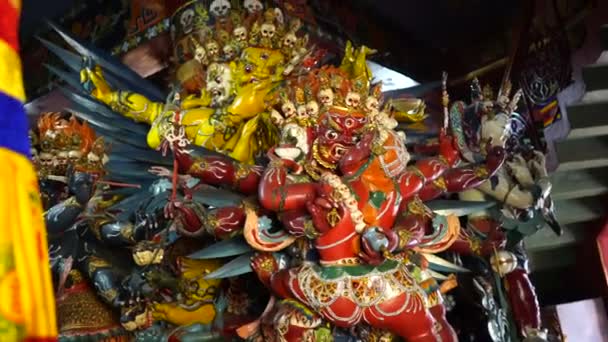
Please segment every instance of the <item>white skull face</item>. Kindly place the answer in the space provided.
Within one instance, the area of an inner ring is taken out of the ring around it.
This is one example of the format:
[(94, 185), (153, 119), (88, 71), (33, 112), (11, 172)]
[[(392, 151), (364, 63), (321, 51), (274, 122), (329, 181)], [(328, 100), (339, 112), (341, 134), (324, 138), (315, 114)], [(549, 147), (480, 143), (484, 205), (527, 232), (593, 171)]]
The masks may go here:
[(281, 110), (286, 118), (293, 117), (296, 113), (296, 109), (294, 104), (290, 101), (287, 101), (283, 103), (281, 107)]
[(297, 117), (299, 118), (303, 118), (307, 117), (307, 110), (306, 105), (301, 105), (297, 107)]
[(292, 33), (288, 33), (284, 38), (282, 44), (284, 48), (289, 49), (295, 48), (294, 47), (297, 41), (297, 39), (296, 35)]
[(263, 38), (272, 39), (274, 36), (276, 32), (276, 26), (273, 24), (269, 23), (265, 23), (261, 25), (261, 33)]
[(96, 154), (92, 152), (89, 152), (87, 155), (87, 161), (93, 163), (99, 162), (100, 161), (100, 157)]
[(206, 90), (211, 94), (212, 100), (212, 105), (221, 105), (230, 97), (231, 87), (231, 72), (229, 67), (225, 64), (218, 63), (214, 63), (209, 66), (207, 73)]
[(193, 25), (193, 21), (195, 14), (194, 10), (190, 9), (186, 9), (182, 14), (180, 18), (180, 22), (182, 26), (184, 34), (188, 34), (192, 31)]
[(39, 155), (39, 160), (41, 165), (44, 166), (48, 166), (52, 165), (54, 157), (55, 156), (51, 153), (47, 152), (41, 152)]
[(213, 58), (217, 57), (217, 56), (219, 52), (219, 47), (217, 43), (212, 41), (206, 44), (205, 47), (210, 57)]
[(56, 157), (56, 161), (57, 165), (63, 165), (67, 164), (69, 155), (67, 151), (62, 151), (58, 153)]
[(68, 154), (68, 158), (70, 161), (71, 162), (76, 162), (82, 157), (82, 153), (80, 151), (76, 150), (70, 150)]
[(229, 12), (231, 8), (230, 2), (227, 0), (214, 0), (210, 5), (209, 11), (210, 11), (213, 16), (217, 18), (226, 16)]
[(319, 111), (319, 107), (316, 101), (311, 101), (306, 104), (306, 112), (307, 116), (312, 117), (316, 117)]
[(233, 31), (233, 35), (235, 40), (239, 42), (242, 42), (246, 40), (247, 38), (247, 29), (243, 26), (237, 26)]
[(204, 61), (206, 56), (206, 52), (204, 48), (202, 46), (198, 46), (195, 50), (195, 53), (194, 57), (198, 62), (202, 64)]
[(482, 139), (486, 141), (490, 141), (492, 146), (504, 146), (504, 145), (510, 134), (509, 125), (509, 117), (505, 114), (501, 113), (496, 115), (490, 120), (487, 115), (482, 117), (481, 134)]
[(319, 100), (323, 106), (328, 107), (332, 106), (333, 104), (334, 98), (334, 94), (331, 88), (326, 88), (319, 91), (318, 96)]
[(260, 12), (263, 10), (263, 4), (258, 0), (245, 0), (244, 2), (244, 6), (249, 14), (252, 14)]
[(347, 106), (350, 108), (358, 108), (360, 104), (361, 101), (360, 96), (358, 93), (353, 92), (349, 92), (346, 97), (345, 101)]
[(231, 60), (235, 57), (236, 53), (236, 52), (235, 48), (231, 45), (225, 45), (223, 49), (223, 52), (224, 56), (227, 60)]
[(375, 113), (378, 112), (379, 108), (379, 100), (374, 97), (368, 97), (366, 100), (365, 106), (367, 110), (371, 113)]

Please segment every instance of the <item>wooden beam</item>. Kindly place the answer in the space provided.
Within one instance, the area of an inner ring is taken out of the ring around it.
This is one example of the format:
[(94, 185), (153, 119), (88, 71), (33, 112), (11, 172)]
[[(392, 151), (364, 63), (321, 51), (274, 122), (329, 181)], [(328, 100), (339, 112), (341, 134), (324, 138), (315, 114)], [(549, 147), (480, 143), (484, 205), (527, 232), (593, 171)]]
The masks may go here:
[(578, 198), (596, 196), (608, 193), (608, 168), (600, 168), (596, 169), (591, 169), (556, 173), (551, 176), (551, 180), (553, 187), (551, 195), (554, 200), (561, 200), (574, 199)]
[(557, 155), (559, 162), (558, 172), (603, 167), (608, 167), (608, 136), (597, 137), (562, 141), (556, 144)]

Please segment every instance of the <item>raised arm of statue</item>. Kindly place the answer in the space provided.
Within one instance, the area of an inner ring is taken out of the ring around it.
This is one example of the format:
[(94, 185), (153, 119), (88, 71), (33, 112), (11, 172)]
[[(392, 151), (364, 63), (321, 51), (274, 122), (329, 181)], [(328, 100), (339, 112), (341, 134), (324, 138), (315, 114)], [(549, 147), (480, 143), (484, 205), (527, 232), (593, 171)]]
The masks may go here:
[(92, 96), (111, 107), (115, 111), (135, 121), (151, 124), (163, 110), (165, 104), (152, 102), (143, 95), (131, 92), (118, 90), (113, 90), (105, 79), (102, 70), (98, 65), (92, 68), (86, 67), (81, 71), (81, 82), (86, 90), (90, 92)]

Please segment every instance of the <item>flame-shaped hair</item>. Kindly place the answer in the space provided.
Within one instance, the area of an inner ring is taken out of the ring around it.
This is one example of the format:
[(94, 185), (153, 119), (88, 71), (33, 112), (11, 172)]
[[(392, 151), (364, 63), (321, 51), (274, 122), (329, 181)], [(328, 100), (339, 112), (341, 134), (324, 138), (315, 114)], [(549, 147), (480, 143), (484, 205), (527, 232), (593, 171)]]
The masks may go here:
[[(54, 131), (57, 137), (61, 136), (63, 141), (67, 141), (73, 148), (77, 148), (83, 153), (87, 153), (92, 147), (95, 140), (95, 133), (91, 127), (85, 122), (81, 123), (76, 117), (72, 116), (67, 120), (64, 119), (62, 113), (56, 112), (52, 112), (48, 113), (44, 113), (39, 117), (37, 125), (39, 133), (40, 141), (50, 139), (47, 135), (48, 132)], [(51, 142), (57, 144), (58, 142), (56, 137), (56, 141)], [(73, 146), (77, 142), (79, 146)], [(68, 146), (57, 146), (60, 147), (65, 148)]]

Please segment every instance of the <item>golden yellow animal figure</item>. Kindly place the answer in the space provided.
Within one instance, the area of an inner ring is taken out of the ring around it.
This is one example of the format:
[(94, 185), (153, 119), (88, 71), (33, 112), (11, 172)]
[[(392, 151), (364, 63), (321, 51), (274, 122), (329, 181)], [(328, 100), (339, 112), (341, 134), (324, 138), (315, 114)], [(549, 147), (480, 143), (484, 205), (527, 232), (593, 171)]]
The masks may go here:
[(204, 277), (211, 272), (219, 268), (222, 264), (217, 260), (197, 260), (185, 258), (179, 258), (178, 262), (181, 272), (179, 282), (184, 298), (181, 302), (167, 303), (154, 303), (151, 307), (152, 315), (153, 319), (165, 321), (178, 326), (185, 326), (197, 323), (204, 324), (210, 324), (215, 318), (216, 314), (214, 302), (221, 280), (215, 279), (206, 280)]

